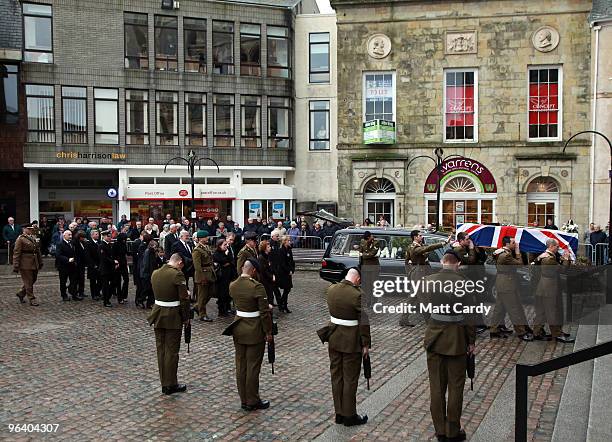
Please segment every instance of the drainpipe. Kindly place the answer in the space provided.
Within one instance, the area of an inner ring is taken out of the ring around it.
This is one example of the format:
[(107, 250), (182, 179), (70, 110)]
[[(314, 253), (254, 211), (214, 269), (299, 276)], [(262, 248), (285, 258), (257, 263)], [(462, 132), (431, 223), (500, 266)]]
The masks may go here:
[[(592, 111), (592, 130), (597, 131), (597, 104), (598, 82), (598, 72), (599, 50), (599, 31), (601, 30), (601, 26), (592, 26), (592, 29), (595, 33), (595, 48), (594, 71), (593, 88)], [(588, 222), (597, 222), (593, 219), (594, 209), (594, 194), (595, 190), (594, 187), (595, 175), (595, 134), (592, 134), (592, 137), (590, 151), (590, 185), (589, 208), (589, 218)]]

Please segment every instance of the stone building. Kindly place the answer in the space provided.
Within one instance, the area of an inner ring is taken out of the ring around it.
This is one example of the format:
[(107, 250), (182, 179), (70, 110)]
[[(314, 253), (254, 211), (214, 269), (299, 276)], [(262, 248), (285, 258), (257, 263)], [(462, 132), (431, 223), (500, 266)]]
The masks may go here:
[[(161, 217), (166, 213), (189, 216), (193, 211), (204, 217), (232, 215), (240, 223), (253, 216), (281, 218), (294, 214), (296, 203), (295, 188), (289, 183), (295, 170), (294, 82), (296, 65), (293, 50), (295, 16), (319, 11), (314, 0), (202, 0), (117, 2), (43, 0), (18, 4), (23, 14), (23, 70), (21, 77), (28, 124), (23, 159), (29, 175), (31, 217), (45, 215), (84, 216), (94, 219), (104, 216)], [(209, 161), (196, 171), (195, 207), (191, 207), (191, 186), (185, 165), (177, 159), (164, 171), (164, 165), (175, 156), (186, 157), (192, 149), (201, 157), (210, 157), (220, 165), (220, 174)]]
[[(514, 1), (331, 0), (338, 16), (338, 141), (339, 213), (357, 220), (385, 217), (389, 223), (409, 226), (431, 222), (450, 226), (464, 222), (490, 222), (543, 225), (549, 217), (559, 227), (571, 217), (583, 227), (588, 223), (590, 139), (576, 139), (562, 155), (563, 144), (573, 133), (590, 128), (590, 94), (591, 42), (588, 18), (592, 2), (584, 0)], [(420, 155), (433, 156), (436, 148), (444, 150), (440, 180), (433, 161)], [(436, 211), (436, 195), (439, 181), (442, 201)]]

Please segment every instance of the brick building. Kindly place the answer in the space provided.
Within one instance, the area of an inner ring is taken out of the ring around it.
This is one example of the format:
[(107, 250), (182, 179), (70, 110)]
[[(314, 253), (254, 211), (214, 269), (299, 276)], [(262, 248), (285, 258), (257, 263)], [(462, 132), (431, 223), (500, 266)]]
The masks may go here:
[[(589, 220), (589, 138), (573, 141), (564, 155), (559, 152), (571, 134), (590, 128), (591, 39), (588, 20), (591, 1), (509, 1), (331, 0), (338, 16), (338, 166), (340, 214), (358, 219), (385, 217), (390, 223), (409, 225), (438, 222), (448, 226), (463, 222), (496, 222), (543, 225), (549, 217), (559, 227), (571, 217), (584, 228)], [(438, 220), (435, 216), (438, 179), (433, 162), (418, 155), (434, 155), (435, 148), (442, 148), (445, 156), (454, 155), (443, 162), (440, 179), (441, 200)]]
[(29, 120), (23, 161), (29, 172), (31, 214), (99, 217), (107, 214), (160, 217), (167, 213), (190, 216), (191, 189), (184, 164), (174, 161), (164, 174), (165, 162), (177, 156), (185, 157), (192, 148), (199, 156), (213, 158), (221, 167), (220, 174), (210, 163), (202, 162), (202, 168), (196, 172), (195, 207), (199, 216), (230, 215), (242, 223), (247, 217), (291, 215), (295, 208), (295, 188), (288, 184), (295, 169), (293, 29), (296, 14), (318, 12), (314, 0), (171, 1), (147, 0), (138, 2), (56, 1), (43, 0), (36, 3), (21, 2), (24, 19), (24, 64), (22, 76)]

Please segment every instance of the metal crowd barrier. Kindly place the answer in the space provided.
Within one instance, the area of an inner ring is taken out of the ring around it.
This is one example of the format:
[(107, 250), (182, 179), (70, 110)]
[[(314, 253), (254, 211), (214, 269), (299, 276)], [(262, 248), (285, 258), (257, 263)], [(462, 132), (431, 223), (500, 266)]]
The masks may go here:
[(604, 265), (608, 263), (608, 243), (599, 243), (594, 246), (588, 243), (586, 244), (581, 244), (578, 249), (584, 247), (584, 255), (592, 264), (597, 265)]

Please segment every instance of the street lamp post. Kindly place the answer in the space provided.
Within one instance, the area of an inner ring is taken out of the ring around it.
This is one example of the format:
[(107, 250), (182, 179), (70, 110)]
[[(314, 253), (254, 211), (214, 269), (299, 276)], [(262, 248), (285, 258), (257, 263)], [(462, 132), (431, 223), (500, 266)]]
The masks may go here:
[[(579, 135), (587, 133), (592, 133), (603, 137), (606, 141), (610, 150), (611, 158), (611, 165), (609, 171), (609, 176), (612, 181), (612, 142), (607, 136), (600, 132), (592, 130), (586, 130), (577, 133), (573, 135), (566, 141), (562, 152), (565, 153), (566, 148), (571, 140)], [(610, 230), (608, 232), (608, 263), (612, 263), (612, 236)], [(612, 222), (612, 183), (611, 183), (609, 200), (610, 198), (609, 217), (609, 223)], [(590, 222), (593, 220), (589, 220)], [(593, 179), (593, 177), (590, 178)]]
[(175, 157), (167, 161), (164, 168), (164, 173), (166, 173), (167, 166), (174, 160), (180, 160), (186, 163), (190, 175), (191, 189), (191, 204), (190, 217), (192, 220), (194, 226), (197, 226), (197, 215), (195, 209), (195, 185), (194, 180), (195, 170), (196, 164), (201, 170), (201, 166), (200, 162), (203, 160), (212, 162), (216, 166), (218, 174), (220, 171), (219, 166), (213, 159), (206, 157), (202, 158), (198, 158), (194, 150), (193, 149), (189, 151), (187, 158), (183, 157)]
[(441, 181), (441, 173), (442, 163), (450, 158), (457, 157), (461, 157), (461, 155), (449, 155), (444, 158), (444, 152), (442, 148), (436, 148), (434, 151), (435, 159), (428, 155), (420, 155), (415, 157), (411, 159), (405, 169), (408, 170), (413, 161), (420, 158), (427, 158), (433, 161), (436, 167), (437, 177), (436, 208), (436, 221), (434, 233), (439, 230), (440, 220), (439, 214), (441, 193), (440, 185)]

